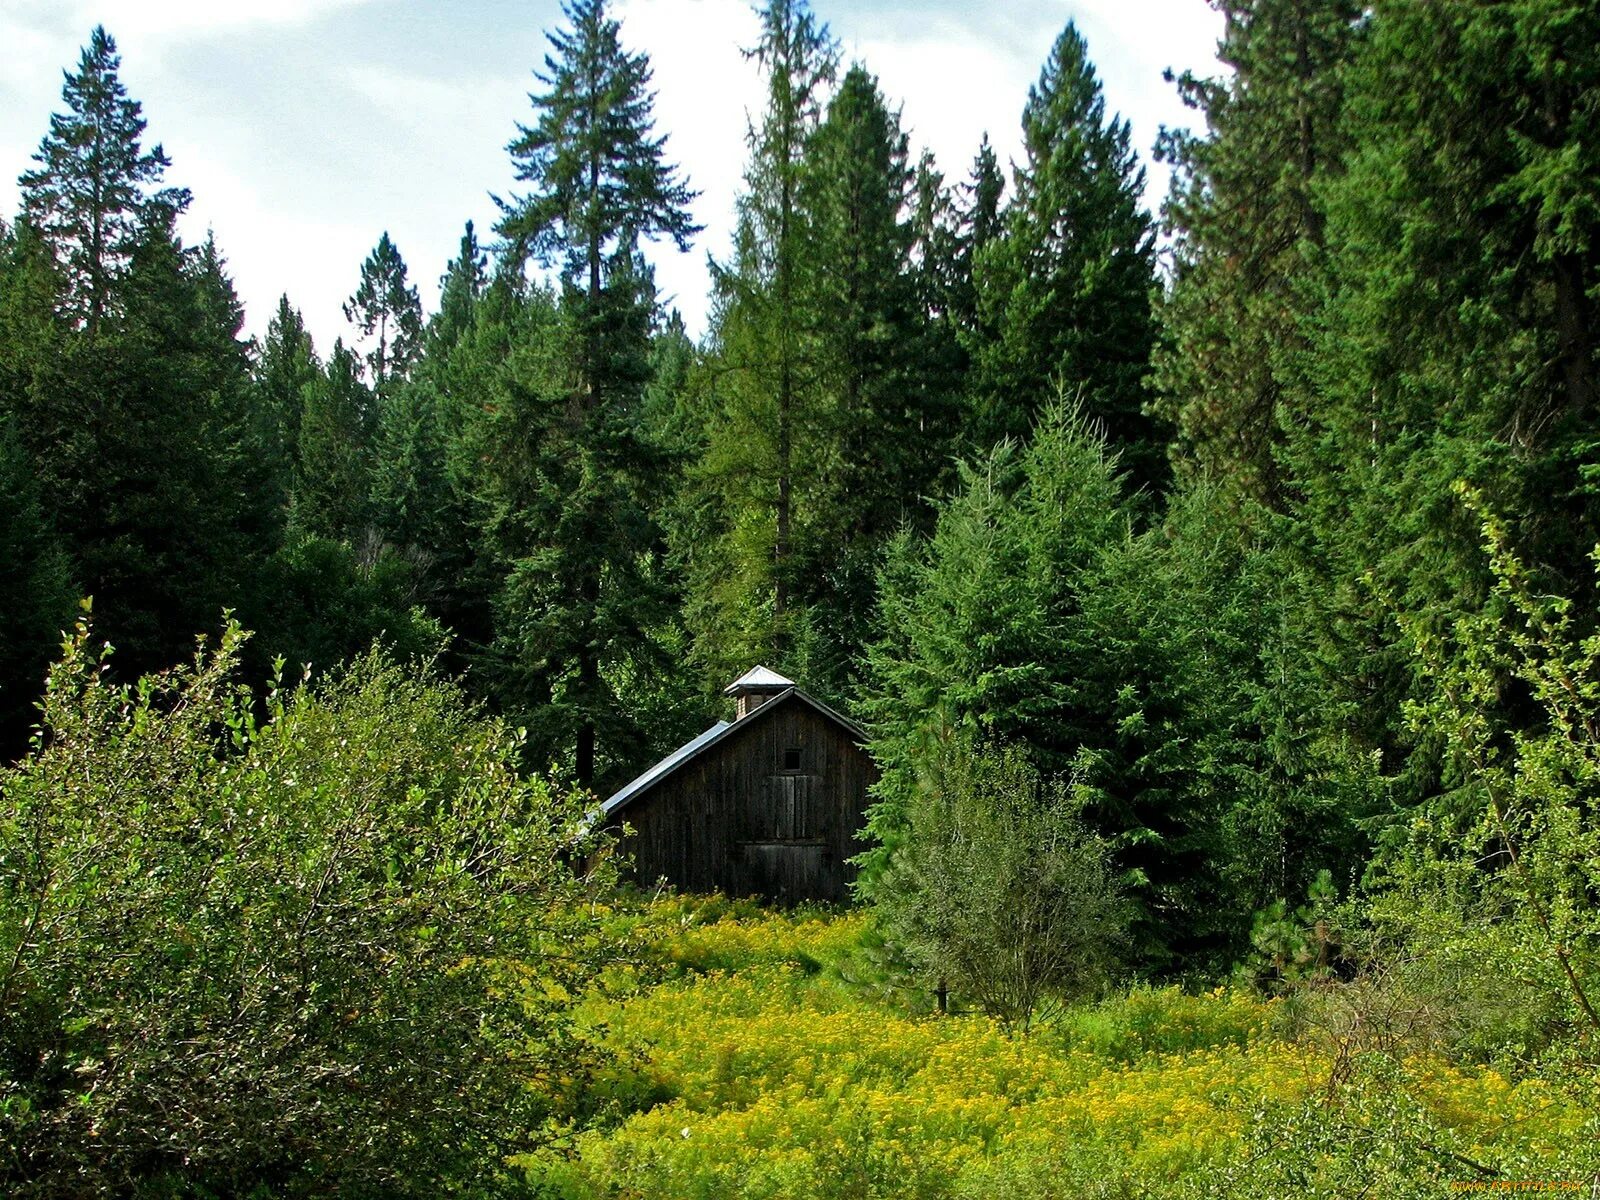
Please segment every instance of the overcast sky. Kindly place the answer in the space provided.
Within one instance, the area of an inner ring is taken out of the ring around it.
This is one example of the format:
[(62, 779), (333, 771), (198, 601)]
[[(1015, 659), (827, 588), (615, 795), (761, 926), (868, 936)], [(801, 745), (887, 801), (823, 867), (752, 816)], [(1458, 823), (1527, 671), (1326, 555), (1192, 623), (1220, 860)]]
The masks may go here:
[[(213, 228), (247, 308), (247, 331), (260, 334), (282, 292), (302, 309), (322, 351), (347, 330), (339, 306), (357, 283), (359, 264), (385, 229), (396, 241), (431, 311), (438, 281), (469, 217), (485, 232), (496, 218), (489, 194), (514, 188), (505, 145), (530, 114), (531, 69), (544, 60), (546, 31), (562, 20), (553, 0), (0, 0), (0, 212), (18, 209), (17, 183), (60, 103), (61, 69), (73, 67), (93, 25), (103, 23), (119, 44), (123, 82), (148, 119), (147, 143), (161, 141), (174, 163), (167, 180), (195, 193), (183, 232), (194, 241)], [(1203, 0), (1007, 0), (985, 4), (947, 0), (812, 0), (850, 58), (865, 61), (892, 102), (901, 103), (914, 148), (931, 147), (948, 178), (963, 178), (985, 130), (1005, 161), (1017, 151), (1020, 107), (1065, 21), (1076, 20), (1100, 72), (1110, 107), (1128, 118), (1151, 173), (1148, 201), (1158, 204), (1167, 180), (1148, 155), (1160, 127), (1193, 122), (1161, 75), (1166, 67), (1212, 71), (1220, 21)], [(703, 324), (707, 253), (724, 253), (742, 169), (747, 110), (760, 106), (760, 81), (739, 51), (754, 41), (755, 19), (747, 0), (613, 0), (627, 47), (647, 51), (654, 65), (658, 129), (669, 134), (668, 152), (701, 192), (695, 217), (707, 228), (689, 254), (655, 251), (658, 282), (697, 333)]]

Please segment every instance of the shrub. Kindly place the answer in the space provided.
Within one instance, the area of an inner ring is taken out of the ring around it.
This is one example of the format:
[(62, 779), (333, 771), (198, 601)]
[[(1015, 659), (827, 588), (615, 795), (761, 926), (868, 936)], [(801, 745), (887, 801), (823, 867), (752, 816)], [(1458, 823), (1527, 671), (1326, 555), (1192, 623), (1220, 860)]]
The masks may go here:
[(20, 1196), (156, 1194), (437, 1195), (495, 1175), (502, 1156), (560, 1117), (559, 1098), (586, 1053), (566, 1011), (604, 949), (579, 901), (587, 885), (567, 866), (587, 848), (583, 808), (575, 796), (515, 774), (516, 737), (475, 717), (451, 684), (411, 675), (376, 651), (325, 683), (270, 691), (261, 709), (231, 675), (245, 634), (231, 625), (214, 651), (203, 647), (187, 667), (116, 686), (82, 626), (50, 677), (34, 751), (0, 779), (0, 1168), (0, 1191)]
[(1104, 981), (1127, 928), (1129, 913), (1113, 878), (1108, 845), (1087, 827), (1069, 790), (1061, 783), (1044, 783), (1019, 748), (982, 753), (957, 748), (944, 754), (930, 786), (913, 807), (910, 830), (877, 897), (885, 926), (919, 968), (972, 999), (1009, 1029), (1025, 1031), (1052, 1003), (1090, 992)]

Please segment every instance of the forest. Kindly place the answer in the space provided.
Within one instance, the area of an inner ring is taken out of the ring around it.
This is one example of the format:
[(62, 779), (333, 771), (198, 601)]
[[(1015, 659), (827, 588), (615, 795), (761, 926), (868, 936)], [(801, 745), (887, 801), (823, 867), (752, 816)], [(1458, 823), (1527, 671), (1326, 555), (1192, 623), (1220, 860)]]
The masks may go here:
[[(762, 108), (751, 112), (733, 246), (712, 264), (709, 328), (696, 340), (656, 293), (651, 247), (697, 252), (694, 173), (655, 121), (650, 60), (601, 0), (568, 0), (524, 112), (505, 114), (514, 180), (492, 229), (466, 223), (430, 313), (388, 232), (350, 272), (346, 336), (316, 345), (290, 295), (251, 339), (222, 245), (178, 236), (191, 195), (124, 83), (112, 32), (90, 31), (0, 235), (0, 1190), (22, 1197), (683, 1197), (1425, 1196), (1508, 1185), (1600, 1189), (1600, 8), (1584, 0), (1204, 0), (1225, 17), (1220, 75), (1169, 78), (1199, 122), (1143, 148), (1107, 102), (1086, 39), (1067, 21), (1020, 106), (1022, 153), (941, 164), (911, 141), (897, 104), (804, 0), (759, 0)], [(593, 803), (723, 715), (722, 685), (762, 662), (864, 725), (879, 768), (854, 906), (787, 912), (634, 884)], [(1144, 202), (1150, 155), (1174, 172), (1158, 213)]]

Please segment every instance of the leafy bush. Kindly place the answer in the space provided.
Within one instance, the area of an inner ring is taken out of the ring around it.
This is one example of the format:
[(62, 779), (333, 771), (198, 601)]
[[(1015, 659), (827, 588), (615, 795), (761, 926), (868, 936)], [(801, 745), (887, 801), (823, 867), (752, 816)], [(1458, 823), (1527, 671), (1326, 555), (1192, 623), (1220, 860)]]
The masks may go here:
[(930, 785), (913, 806), (909, 832), (876, 895), (883, 922), (914, 964), (975, 1001), (1008, 1028), (1024, 1031), (1052, 1003), (1090, 992), (1106, 979), (1131, 915), (1113, 877), (1108, 844), (1088, 829), (1070, 792), (1063, 783), (1043, 783), (1023, 753), (1016, 748), (983, 753), (957, 748), (944, 753)]
[[(1524, 1055), (1580, 1035), (1592, 1060), (1600, 1023), (1600, 808), (1600, 639), (1591, 612), (1567, 597), (1546, 594), (1511, 547), (1507, 529), (1467, 487), (1458, 488), (1469, 506), (1481, 516), (1484, 547), (1495, 583), (1488, 604), (1442, 629), (1419, 617), (1401, 620), (1429, 692), (1406, 709), (1413, 729), (1440, 737), (1447, 748), (1453, 789), (1418, 812), (1393, 837), (1369, 872), (1371, 924), (1405, 962), (1408, 984), (1436, 992), (1451, 1010), (1457, 1044), (1474, 1053)], [(1510, 697), (1527, 711), (1522, 727), (1507, 736), (1493, 716)]]
[(0, 1171), (0, 1190), (23, 1197), (153, 1194), (439, 1195), (496, 1177), (503, 1156), (561, 1117), (565, 1093), (591, 1062), (568, 1011), (605, 947), (581, 903), (589, 887), (570, 867), (589, 847), (579, 798), (515, 774), (516, 737), (475, 717), (452, 685), (411, 675), (376, 651), (321, 685), (271, 689), (262, 707), (231, 677), (245, 634), (231, 625), (213, 651), (202, 646), (187, 667), (117, 686), (82, 626), (49, 677), (42, 728), (30, 757), (0, 777)]
[(1075, 1008), (1063, 1016), (1056, 1029), (1066, 1045), (1082, 1048), (1109, 1060), (1133, 1062), (1149, 1054), (1172, 1054), (1230, 1046), (1244, 1048), (1260, 1040), (1271, 1026), (1275, 1002), (1264, 1005), (1243, 991), (1218, 988), (1204, 995), (1188, 995), (1176, 987), (1140, 987), (1092, 1006)]
[(1273, 1200), (1286, 1195), (1320, 1198), (1378, 1195), (1425, 1200), (1456, 1190), (1577, 1192), (1600, 1168), (1600, 1116), (1595, 1115), (1593, 1078), (1579, 1089), (1586, 1097), (1532, 1080), (1515, 1086), (1494, 1072), (1470, 1075), (1420, 1062), (1404, 1063), (1379, 1053), (1359, 1057), (1348, 1076), (1329, 1091), (1318, 1091), (1298, 1103), (1278, 1102), (1256, 1108), (1242, 1152), (1186, 1182), (1181, 1195), (1236, 1200)]

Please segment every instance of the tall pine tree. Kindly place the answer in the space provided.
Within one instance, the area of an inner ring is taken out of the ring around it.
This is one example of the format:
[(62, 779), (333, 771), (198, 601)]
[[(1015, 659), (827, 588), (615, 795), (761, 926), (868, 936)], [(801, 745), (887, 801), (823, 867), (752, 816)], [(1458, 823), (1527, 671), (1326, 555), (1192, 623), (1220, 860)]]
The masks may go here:
[(146, 217), (153, 207), (180, 211), (188, 204), (187, 190), (158, 187), (170, 162), (159, 144), (146, 151), (141, 144), (146, 125), (140, 103), (129, 98), (119, 78), (120, 62), (114, 39), (98, 25), (81, 55), (77, 73), (67, 75), (61, 95), (68, 109), (51, 117), (50, 130), (33, 159), (39, 165), (20, 176), (24, 213), (54, 252), (64, 274), (62, 309), (95, 336), (114, 299), (117, 284), (128, 269)]
[(579, 783), (590, 786), (602, 770), (626, 770), (628, 753), (599, 745), (602, 724), (622, 743), (638, 735), (625, 729), (626, 703), (608, 678), (642, 655), (655, 653), (650, 630), (662, 618), (664, 594), (647, 563), (659, 543), (639, 492), (639, 406), (649, 369), (649, 337), (655, 315), (654, 282), (639, 250), (642, 240), (665, 236), (684, 251), (696, 229), (687, 211), (694, 195), (665, 157), (665, 138), (654, 133), (648, 57), (625, 49), (603, 0), (577, 0), (563, 9), (571, 27), (550, 36), (552, 51), (538, 77), (546, 90), (531, 97), (538, 118), (508, 147), (520, 182), (534, 184), (533, 192), (502, 203), (501, 233), (511, 262), (520, 267), (530, 256), (560, 265), (565, 370), (560, 405), (546, 406), (526, 464), (504, 464), (502, 477), (509, 489), (531, 488), (525, 507), (497, 531), (513, 573), (501, 605), (497, 649), (505, 670), (535, 677), (528, 686), (549, 694), (557, 723), (551, 741), (569, 738)]
[(1145, 175), (1131, 146), (1128, 122), (1107, 115), (1102, 90), (1081, 35), (1070, 23), (1056, 42), (1023, 111), (1024, 160), (1014, 170), (1014, 192), (1001, 235), (988, 243), (974, 261), (979, 313), (973, 417), (974, 435), (979, 445), (1004, 437), (1022, 437), (1059, 386), (1101, 425), (1136, 486), (1160, 487), (1167, 475), (1164, 430), (1146, 411), (1146, 376), (1157, 333), (1153, 310), (1155, 234), (1142, 200)]
[(810, 256), (811, 239), (802, 197), (806, 150), (822, 118), (827, 88), (836, 73), (836, 48), (826, 25), (817, 23), (804, 0), (770, 0), (761, 11), (761, 36), (747, 53), (767, 75), (767, 108), (748, 133), (749, 155), (731, 262), (713, 265), (714, 418), (708, 421), (709, 443), (693, 473), (702, 515), (691, 544), (681, 548), (691, 580), (690, 622), (698, 634), (697, 655), (715, 677), (760, 659), (803, 676), (810, 673), (791, 655), (804, 656), (807, 613), (795, 603), (806, 547), (797, 545), (801, 517), (827, 452), (804, 311), (807, 271), (821, 268)]

